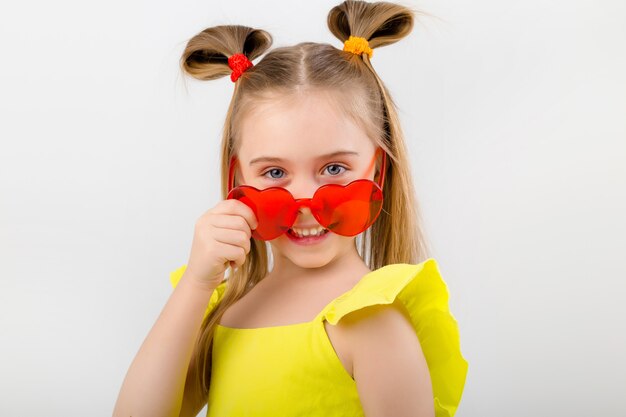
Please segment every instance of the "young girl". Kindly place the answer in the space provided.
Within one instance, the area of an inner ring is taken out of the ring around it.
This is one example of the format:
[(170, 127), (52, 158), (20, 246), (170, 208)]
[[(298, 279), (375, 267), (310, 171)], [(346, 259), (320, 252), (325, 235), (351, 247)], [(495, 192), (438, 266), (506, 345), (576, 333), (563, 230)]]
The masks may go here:
[(395, 106), (370, 62), (374, 48), (393, 43), (408, 35), (413, 27), (413, 11), (397, 4), (347, 1), (329, 11), (329, 30), (344, 43), (342, 51), (328, 44), (307, 42), (271, 50), (256, 64), (250, 62), (268, 50), (273, 40), (266, 31), (240, 26), (218, 26), (204, 30), (189, 41), (180, 62), (186, 74), (205, 81), (229, 75), (235, 86), (223, 133), (222, 150), (222, 200), (197, 220), (189, 261), (169, 276), (175, 289), (128, 371), (115, 408), (114, 416), (195, 416), (208, 403), (207, 416), (454, 416), (461, 398), (468, 366), (461, 353), (457, 323), (448, 308), (448, 292), (435, 260), (427, 256), (404, 142)]

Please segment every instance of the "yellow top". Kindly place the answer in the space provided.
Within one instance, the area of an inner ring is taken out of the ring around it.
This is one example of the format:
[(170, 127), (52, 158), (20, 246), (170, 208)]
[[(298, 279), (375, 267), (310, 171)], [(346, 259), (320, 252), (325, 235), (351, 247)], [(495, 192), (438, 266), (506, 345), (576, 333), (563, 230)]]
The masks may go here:
[[(343, 417), (364, 415), (358, 396), (355, 381), (345, 369), (336, 354), (324, 328), (323, 319), (334, 325), (346, 314), (365, 307), (378, 304), (391, 304), (397, 298), (406, 309), (419, 340), (429, 368), (433, 390), (436, 417), (452, 417), (455, 413), (462, 396), (468, 365), (460, 350), (459, 330), (456, 320), (449, 311), (447, 286), (441, 277), (437, 263), (432, 257), (419, 264), (390, 264), (368, 273), (351, 289), (333, 300), (310, 322), (262, 328), (232, 328), (219, 325), (215, 328), (212, 357), (212, 373), (208, 399), (208, 417), (279, 416)], [(204, 317), (213, 310), (224, 294), (227, 279), (212, 294)], [(186, 268), (185, 264), (170, 274), (170, 282), (175, 287)]]

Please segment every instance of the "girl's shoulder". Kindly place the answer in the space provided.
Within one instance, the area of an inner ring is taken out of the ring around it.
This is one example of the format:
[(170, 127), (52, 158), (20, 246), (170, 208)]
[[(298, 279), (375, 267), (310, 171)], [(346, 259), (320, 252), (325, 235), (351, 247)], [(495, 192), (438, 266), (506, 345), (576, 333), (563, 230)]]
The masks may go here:
[(331, 302), (322, 313), (322, 317), (334, 325), (349, 313), (374, 305), (391, 304), (401, 305), (410, 321), (417, 335), (429, 368), (435, 399), (435, 406), (438, 416), (454, 415), (460, 401), (466, 378), (468, 364), (461, 352), (459, 328), (456, 320), (449, 308), (449, 292), (447, 284), (442, 278), (438, 264), (435, 259), (430, 258), (418, 264), (399, 263), (386, 265), (365, 275), (352, 289)]

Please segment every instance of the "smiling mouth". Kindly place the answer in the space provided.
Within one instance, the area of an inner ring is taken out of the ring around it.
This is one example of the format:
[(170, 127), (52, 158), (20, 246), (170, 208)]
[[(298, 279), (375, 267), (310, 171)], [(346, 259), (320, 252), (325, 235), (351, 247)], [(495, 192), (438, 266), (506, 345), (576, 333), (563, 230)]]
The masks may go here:
[(296, 239), (304, 239), (308, 238), (313, 239), (321, 237), (328, 233), (329, 231), (328, 229), (324, 229), (318, 234), (308, 234), (310, 235), (297, 234), (293, 229), (289, 228), (287, 232), (290, 236)]

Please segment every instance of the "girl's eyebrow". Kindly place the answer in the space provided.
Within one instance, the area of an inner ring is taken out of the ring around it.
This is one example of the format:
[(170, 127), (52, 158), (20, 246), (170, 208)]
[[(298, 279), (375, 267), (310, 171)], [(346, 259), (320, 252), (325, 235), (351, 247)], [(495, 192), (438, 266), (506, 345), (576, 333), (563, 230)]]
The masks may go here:
[[(341, 150), (322, 155), (315, 159), (324, 159), (334, 157), (341, 155), (354, 155), (358, 156), (359, 154), (358, 152), (346, 150)], [(250, 161), (249, 165), (252, 165), (256, 163), (263, 162), (284, 162), (284, 159), (276, 157), (263, 156), (261, 157), (255, 158)]]

